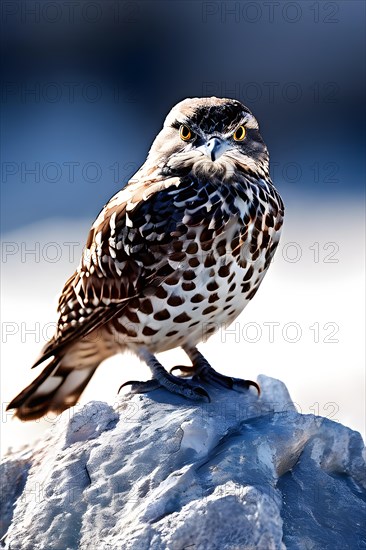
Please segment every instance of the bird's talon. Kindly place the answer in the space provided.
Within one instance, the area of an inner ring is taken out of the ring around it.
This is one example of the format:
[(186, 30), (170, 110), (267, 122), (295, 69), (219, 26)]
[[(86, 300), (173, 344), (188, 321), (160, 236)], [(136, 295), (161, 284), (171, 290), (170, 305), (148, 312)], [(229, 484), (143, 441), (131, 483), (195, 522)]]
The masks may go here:
[(255, 387), (258, 393), (258, 397), (260, 397), (261, 393), (261, 391), (260, 387), (256, 382), (252, 381), (246, 381), (249, 388), (251, 386)]
[(194, 393), (195, 393), (201, 398), (203, 397), (207, 399), (210, 404), (211, 400), (211, 399), (208, 393), (201, 387), (198, 386), (194, 388)]
[(122, 388), (126, 386), (131, 386), (130, 392), (128, 393), (143, 393), (147, 392), (152, 391), (161, 387), (161, 385), (157, 380), (153, 379), (144, 382), (131, 380), (133, 381), (128, 381), (122, 384), (119, 389), (117, 393), (119, 394)]
[[(198, 384), (196, 385), (182, 380), (178, 377), (166, 373), (162, 375), (158, 375), (158, 379), (154, 378), (150, 380), (143, 382), (133, 380), (125, 382), (119, 388), (118, 393), (126, 386), (131, 386), (129, 393), (137, 394), (140, 393), (146, 393), (159, 388), (164, 388), (172, 392), (190, 399), (197, 401), (204, 399), (211, 403), (211, 398), (204, 388), (203, 388)], [(187, 369), (190, 367), (184, 367)]]
[(126, 386), (131, 385), (131, 386), (136, 383), (138, 382), (136, 381), (128, 381), (124, 383), (119, 387), (119, 388), (117, 392), (118, 395), (122, 389), (123, 388)]
[(180, 370), (180, 371), (188, 376), (192, 375), (194, 374), (194, 370), (192, 367), (188, 366), (181, 365), (177, 365), (173, 367), (172, 367), (169, 372), (171, 374), (174, 372), (172, 371)]

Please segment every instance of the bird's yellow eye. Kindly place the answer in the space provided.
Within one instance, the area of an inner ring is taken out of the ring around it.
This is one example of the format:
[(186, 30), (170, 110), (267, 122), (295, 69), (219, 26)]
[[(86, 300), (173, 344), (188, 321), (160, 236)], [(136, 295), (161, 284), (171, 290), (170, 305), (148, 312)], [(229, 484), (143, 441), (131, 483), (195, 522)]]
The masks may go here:
[(241, 125), (236, 130), (233, 135), (234, 140), (237, 141), (241, 141), (245, 138), (246, 132), (245, 126)]
[(192, 137), (192, 133), (190, 129), (185, 125), (181, 125), (180, 128), (180, 138), (184, 141), (189, 141)]

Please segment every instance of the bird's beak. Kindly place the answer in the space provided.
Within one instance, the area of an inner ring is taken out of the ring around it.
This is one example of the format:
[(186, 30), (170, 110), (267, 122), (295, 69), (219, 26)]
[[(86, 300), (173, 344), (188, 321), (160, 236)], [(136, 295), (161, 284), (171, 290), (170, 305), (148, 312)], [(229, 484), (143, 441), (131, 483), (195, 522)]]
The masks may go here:
[(200, 151), (207, 156), (213, 161), (217, 160), (228, 148), (227, 142), (221, 139), (216, 137), (212, 137), (203, 145), (197, 148), (198, 151)]

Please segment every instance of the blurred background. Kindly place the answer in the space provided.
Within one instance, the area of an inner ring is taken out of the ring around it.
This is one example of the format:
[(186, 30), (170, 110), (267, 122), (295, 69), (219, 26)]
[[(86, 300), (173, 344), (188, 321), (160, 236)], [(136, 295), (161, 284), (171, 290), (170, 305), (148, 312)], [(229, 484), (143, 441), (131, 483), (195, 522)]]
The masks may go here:
[[(24, 425), (5, 412), (6, 403), (38, 374), (29, 368), (55, 327), (57, 297), (65, 281), (78, 264), (88, 229), (103, 205), (143, 163), (151, 143), (171, 106), (185, 97), (214, 95), (239, 99), (251, 109), (260, 122), (261, 132), (270, 152), (272, 177), (287, 206), (283, 238), (271, 269), (255, 299), (229, 330), (222, 330), (200, 348), (213, 365), (223, 373), (254, 379), (261, 373), (284, 380), (299, 411), (323, 415), (365, 433), (364, 298), (364, 60), (365, 3), (358, 1), (238, 1), (234, 2), (97, 0), (40, 2), (4, 1), (1, 12), (4, 53), (2, 64), (1, 117), (2, 348), (1, 377), (2, 449), (16, 448), (37, 438), (54, 419), (50, 418)], [(132, 377), (149, 378), (149, 371), (133, 356), (118, 356), (103, 363), (82, 397), (81, 403), (93, 399), (115, 402), (118, 386)], [(160, 357), (167, 367), (186, 360), (178, 350)]]

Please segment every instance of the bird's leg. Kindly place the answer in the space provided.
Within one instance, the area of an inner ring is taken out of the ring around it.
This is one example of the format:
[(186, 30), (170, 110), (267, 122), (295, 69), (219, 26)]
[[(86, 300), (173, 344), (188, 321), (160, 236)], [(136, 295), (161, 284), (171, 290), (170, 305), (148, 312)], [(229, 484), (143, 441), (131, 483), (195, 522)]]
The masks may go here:
[(246, 391), (250, 386), (254, 386), (260, 395), (260, 387), (256, 382), (222, 375), (214, 370), (196, 347), (183, 346), (185, 352), (192, 361), (192, 367), (181, 366), (173, 367), (170, 372), (179, 369), (186, 376), (191, 376), (193, 382), (206, 382), (218, 387), (222, 387), (239, 391)]
[(168, 373), (152, 353), (151, 353), (145, 348), (141, 348), (138, 352), (139, 357), (143, 360), (151, 370), (153, 375), (153, 379), (145, 382), (131, 381), (122, 384), (119, 390), (126, 385), (131, 385), (131, 393), (144, 393), (158, 388), (163, 387), (172, 393), (178, 394), (195, 401), (205, 399), (210, 401), (210, 398), (208, 394), (199, 384), (186, 381), (173, 375)]

